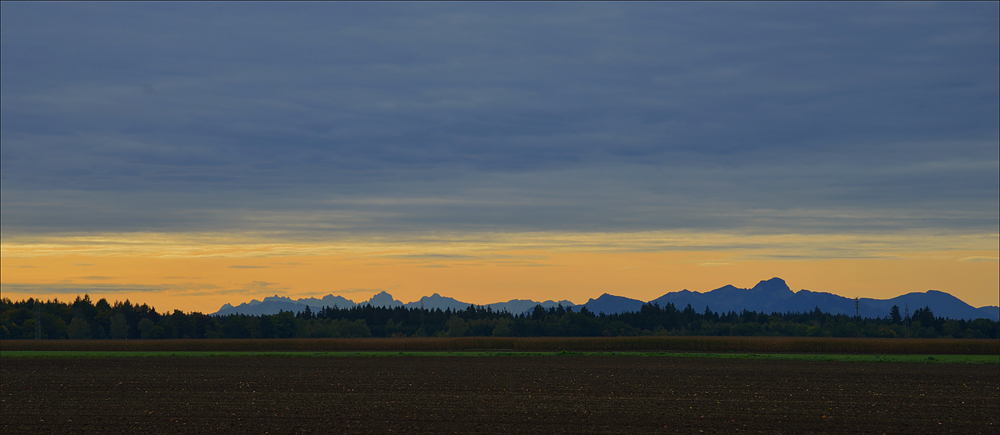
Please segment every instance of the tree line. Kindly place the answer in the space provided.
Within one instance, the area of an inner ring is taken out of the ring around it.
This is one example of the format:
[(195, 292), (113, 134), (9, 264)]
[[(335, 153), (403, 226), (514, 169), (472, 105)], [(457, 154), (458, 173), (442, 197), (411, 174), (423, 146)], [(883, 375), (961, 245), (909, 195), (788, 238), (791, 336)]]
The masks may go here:
[(94, 303), (87, 294), (70, 302), (30, 299), (15, 302), (7, 298), (0, 299), (0, 339), (127, 339), (344, 337), (495, 336), (530, 337), (557, 336), (587, 337), (592, 336), (685, 335), (708, 336), (779, 336), (925, 338), (1000, 338), (1000, 323), (984, 318), (968, 321), (935, 316), (929, 307), (920, 308), (908, 315), (895, 306), (883, 318), (865, 318), (824, 312), (818, 308), (804, 313), (713, 312), (707, 307), (699, 313), (689, 305), (680, 310), (670, 303), (664, 306), (646, 304), (639, 311), (617, 314), (595, 314), (582, 307), (536, 307), (529, 312), (515, 314), (472, 305), (464, 310), (361, 306), (348, 308), (328, 307), (314, 311), (308, 308), (301, 312), (282, 312), (271, 315), (208, 315), (197, 312), (160, 313), (150, 306), (117, 301), (112, 304), (103, 298)]

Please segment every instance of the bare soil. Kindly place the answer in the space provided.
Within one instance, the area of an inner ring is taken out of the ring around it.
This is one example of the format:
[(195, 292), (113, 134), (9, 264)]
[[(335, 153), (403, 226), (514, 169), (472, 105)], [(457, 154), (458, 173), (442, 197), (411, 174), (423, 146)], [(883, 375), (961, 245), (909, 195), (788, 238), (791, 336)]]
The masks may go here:
[(990, 365), (811, 362), (618, 356), (462, 357), (411, 356), (405, 357), (281, 357), (29, 359), (4, 359), (0, 368), (0, 431), (5, 434), (36, 433), (683, 433), (997, 433), (1000, 428), (1000, 370)]
[(635, 337), (445, 337), (262, 339), (179, 339), (133, 340), (0, 340), (0, 351), (299, 351), (442, 351), (485, 350), (606, 352), (611, 351), (789, 353), (941, 355), (1000, 355), (1000, 339), (904, 339), (808, 337), (767, 337), (639, 336)]

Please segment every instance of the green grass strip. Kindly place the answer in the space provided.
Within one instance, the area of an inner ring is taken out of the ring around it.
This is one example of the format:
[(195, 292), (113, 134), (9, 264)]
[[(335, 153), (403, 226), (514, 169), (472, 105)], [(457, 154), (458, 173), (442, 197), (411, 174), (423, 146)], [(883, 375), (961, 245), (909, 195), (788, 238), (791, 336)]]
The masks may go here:
[(866, 355), (844, 354), (773, 354), (751, 353), (688, 353), (666, 352), (575, 352), (569, 351), (551, 352), (489, 351), (405, 351), (401, 352), (385, 351), (366, 351), (306, 352), (296, 351), (282, 352), (278, 351), (262, 352), (230, 351), (5, 351), (0, 353), (0, 358), (110, 358), (133, 357), (402, 357), (425, 356), (470, 357), (540, 356), (612, 356), (645, 357), (700, 358), (808, 361), (863, 362), (914, 363), (979, 364), (1000, 364), (1000, 355)]

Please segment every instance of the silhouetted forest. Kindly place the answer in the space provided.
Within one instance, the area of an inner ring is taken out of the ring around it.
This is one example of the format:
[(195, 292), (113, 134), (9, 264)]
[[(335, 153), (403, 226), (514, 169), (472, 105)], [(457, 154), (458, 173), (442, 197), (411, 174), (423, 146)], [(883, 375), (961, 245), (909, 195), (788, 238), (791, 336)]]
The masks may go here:
[(146, 304), (138, 305), (128, 301), (111, 304), (104, 299), (94, 302), (86, 295), (71, 302), (0, 299), (0, 339), (103, 339), (359, 337), (458, 336), (511, 336), (518, 337), (571, 336), (575, 337), (598, 336), (679, 335), (714, 336), (783, 336), (965, 338), (1000, 338), (1000, 323), (987, 319), (967, 321), (936, 317), (929, 307), (917, 309), (908, 316), (896, 306), (883, 318), (863, 318), (825, 313), (818, 308), (806, 313), (760, 313), (751, 311), (720, 313), (709, 310), (697, 311), (690, 306), (678, 310), (674, 305), (645, 305), (637, 312), (598, 316), (583, 308), (578, 311), (560, 306), (547, 309), (537, 305), (530, 313), (515, 314), (474, 306), (461, 310), (374, 307), (369, 305), (346, 308), (327, 307), (319, 311), (286, 312), (270, 315), (239, 315), (211, 316), (196, 312), (186, 313), (178, 310), (162, 314)]

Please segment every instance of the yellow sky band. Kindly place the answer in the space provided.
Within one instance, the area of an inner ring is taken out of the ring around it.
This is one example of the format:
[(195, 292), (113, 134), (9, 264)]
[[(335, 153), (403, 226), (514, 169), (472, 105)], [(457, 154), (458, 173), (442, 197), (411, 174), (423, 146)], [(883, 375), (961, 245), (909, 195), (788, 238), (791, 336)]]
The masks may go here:
[(85, 291), (95, 297), (151, 303), (159, 309), (213, 312), (224, 303), (238, 303), (277, 294), (294, 298), (338, 294), (359, 302), (384, 289), (406, 303), (435, 292), (471, 303), (484, 304), (512, 299), (567, 300), (580, 304), (605, 292), (646, 301), (679, 289), (705, 292), (729, 283), (744, 288), (776, 275), (785, 279), (793, 290), (806, 289), (855, 297), (888, 298), (911, 292), (933, 289), (946, 291), (977, 307), (1000, 303), (1000, 273), (997, 234), (973, 235), (924, 234), (892, 235), (745, 235), (722, 233), (647, 233), (420, 234), (316, 241), (279, 242), (268, 234), (110, 234), (83, 236), (5, 237), (1, 247), (3, 296), (14, 299), (35, 297), (67, 299)]

